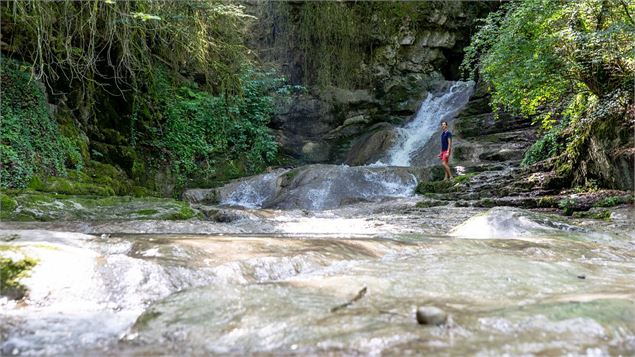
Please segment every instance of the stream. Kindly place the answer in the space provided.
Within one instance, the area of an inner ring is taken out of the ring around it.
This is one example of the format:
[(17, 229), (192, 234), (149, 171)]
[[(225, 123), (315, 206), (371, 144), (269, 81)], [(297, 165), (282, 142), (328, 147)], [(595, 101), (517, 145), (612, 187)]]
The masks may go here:
[[(434, 353), (444, 355), (536, 355), (633, 355), (635, 349), (635, 237), (632, 231), (633, 208), (615, 209), (613, 224), (600, 227), (589, 221), (570, 222), (559, 216), (510, 208), (483, 209), (451, 207), (415, 209), (407, 198), (395, 202), (360, 205), (308, 214), (304, 211), (246, 210), (254, 216), (231, 223), (201, 222), (198, 231), (187, 223), (140, 221), (101, 223), (3, 223), (0, 239), (18, 249), (12, 253), (34, 257), (40, 262), (23, 282), (31, 291), (26, 301), (2, 300), (1, 351), (3, 355), (95, 355), (279, 354), (394, 355)], [(449, 320), (441, 326), (421, 326), (415, 319), (416, 307), (433, 305), (446, 311)], [(362, 298), (338, 310), (333, 309), (349, 301), (363, 288), (368, 290)], [(159, 232), (143, 227), (161, 227)]]
[[(635, 212), (632, 205), (612, 208), (609, 220), (563, 217), (552, 212), (505, 207), (488, 208), (448, 206), (420, 208), (415, 204), (422, 199), (413, 194), (420, 174), (413, 169), (376, 164), (371, 166), (315, 165), (295, 171), (280, 170), (232, 183), (219, 190), (219, 204), (194, 204), (200, 210), (213, 213), (216, 220), (195, 219), (176, 221), (132, 219), (36, 222), (0, 222), (0, 255), (17, 260), (26, 256), (39, 262), (22, 282), (30, 291), (21, 302), (0, 297), (0, 355), (146, 356), (153, 355), (372, 355), (512, 356), (553, 355), (590, 356), (635, 355)], [(420, 325), (415, 317), (418, 306), (435, 306), (446, 314), (441, 324)], [(434, 109), (454, 113), (456, 108)], [(408, 164), (408, 154), (398, 162)], [(400, 145), (412, 152), (411, 144)]]

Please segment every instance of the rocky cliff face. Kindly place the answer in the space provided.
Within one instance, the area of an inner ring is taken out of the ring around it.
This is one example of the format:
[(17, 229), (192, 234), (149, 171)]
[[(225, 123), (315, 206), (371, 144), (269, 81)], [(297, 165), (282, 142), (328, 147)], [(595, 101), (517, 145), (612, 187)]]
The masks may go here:
[[(513, 117), (505, 113), (499, 113), (498, 119), (489, 106), (490, 96), (484, 84), (478, 83), (475, 92), (466, 106), (456, 118), (450, 124), (450, 130), (453, 130), (454, 138), (453, 163), (468, 172), (481, 171), (488, 167), (518, 166), (523, 157), (525, 152), (536, 140), (536, 131), (529, 119), (518, 117)], [(429, 158), (439, 151), (439, 142), (429, 142), (421, 153), (421, 162), (423, 166), (432, 163)], [(441, 135), (439, 131), (435, 137)]]
[(596, 186), (613, 188), (623, 190), (633, 190), (635, 186), (635, 136), (633, 135), (635, 127), (635, 106), (633, 102), (631, 90), (618, 89), (600, 98), (594, 110), (589, 113), (584, 124), (580, 126), (577, 141), (577, 150), (565, 153), (571, 156), (578, 155), (572, 166), (572, 181), (575, 186)]
[[(367, 61), (359, 64), (360, 69), (369, 80), (365, 88), (352, 89), (329, 87), (323, 88), (309, 87), (308, 94), (298, 95), (289, 103), (280, 103), (277, 115), (271, 126), (276, 132), (284, 152), (305, 163), (347, 163), (355, 165), (363, 164), (376, 158), (380, 152), (388, 147), (394, 138), (388, 129), (392, 125), (401, 124), (412, 117), (429, 91), (437, 90), (445, 81), (459, 79), (458, 69), (463, 57), (462, 50), (468, 43), (477, 19), (486, 16), (496, 5), (468, 2), (455, 2), (431, 8), (413, 22), (407, 15), (400, 19), (402, 24), (396, 33), (373, 33), (373, 45)], [(266, 28), (259, 27), (254, 36), (257, 40), (256, 47), (260, 47), (260, 58), (277, 63), (292, 81), (299, 82), (302, 70), (302, 53), (290, 43), (286, 55), (276, 57), (270, 53), (271, 47), (264, 48), (285, 26), (275, 23)], [(362, 142), (369, 140), (371, 144), (361, 148)], [(273, 14), (274, 21), (283, 21)]]

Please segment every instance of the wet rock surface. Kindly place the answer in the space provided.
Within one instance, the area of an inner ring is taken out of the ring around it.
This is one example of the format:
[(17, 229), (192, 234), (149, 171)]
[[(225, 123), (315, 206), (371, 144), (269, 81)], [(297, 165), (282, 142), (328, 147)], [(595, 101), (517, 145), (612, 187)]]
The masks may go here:
[(209, 203), (213, 204), (218, 202), (217, 193), (215, 189), (186, 189), (182, 195), (184, 200), (193, 203)]
[(413, 196), (417, 180), (430, 178), (431, 172), (422, 168), (390, 167), (383, 166), (377, 167), (364, 166), (360, 167), (352, 167), (344, 165), (308, 165), (290, 170), (278, 170), (265, 174), (235, 181), (216, 190), (221, 204), (257, 208), (299, 209), (318, 210), (331, 209), (358, 202), (372, 202), (392, 198)]
[(416, 311), (416, 319), (419, 324), (424, 325), (429, 325), (436, 326), (441, 325), (447, 322), (448, 318), (447, 313), (441, 309), (437, 307), (431, 306), (419, 306)]
[[(450, 9), (429, 7), (415, 20), (405, 16), (398, 32), (391, 34), (377, 32), (359, 69), (363, 80), (353, 88), (328, 87), (322, 88), (308, 86), (307, 91), (293, 96), (290, 100), (277, 102), (275, 116), (270, 125), (275, 131), (283, 152), (304, 164), (319, 163), (369, 163), (353, 160), (350, 156), (352, 147), (359, 142), (359, 138), (374, 131), (373, 127), (380, 123), (398, 126), (411, 119), (428, 93), (437, 91), (447, 81), (456, 81), (461, 77), (459, 66), (463, 57), (463, 48), (469, 44), (465, 39), (473, 32), (477, 19), (484, 17), (499, 5), (474, 2), (454, 2)], [(260, 56), (274, 62), (281, 62), (280, 67), (287, 71), (292, 83), (302, 83), (306, 64), (302, 59), (306, 55), (297, 48), (284, 43), (284, 53), (273, 54), (277, 51), (270, 47), (262, 48)], [(255, 29), (258, 34), (274, 43), (284, 37), (283, 32), (289, 29), (279, 24)], [(292, 7), (302, 12), (303, 3), (294, 3)], [(293, 22), (294, 17), (285, 16), (279, 20)], [(319, 144), (319, 150), (308, 150), (312, 144)]]
[(124, 220), (186, 220), (197, 216), (198, 212), (190, 206), (188, 202), (173, 199), (149, 197), (113, 196), (108, 197), (64, 195), (27, 191), (12, 195), (15, 206), (11, 212), (2, 212), (2, 221), (101, 221)]

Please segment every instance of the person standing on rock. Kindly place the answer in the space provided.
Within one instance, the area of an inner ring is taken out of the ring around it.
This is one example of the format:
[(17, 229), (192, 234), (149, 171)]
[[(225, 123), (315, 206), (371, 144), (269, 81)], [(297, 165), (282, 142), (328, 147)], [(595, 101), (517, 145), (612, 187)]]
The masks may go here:
[(447, 121), (442, 121), (441, 126), (442, 130), (441, 139), (441, 153), (436, 157), (440, 157), (443, 168), (445, 172), (444, 180), (452, 179), (453, 178), (449, 164), (449, 158), (451, 154), (452, 150), (452, 133), (448, 129), (448, 125)]

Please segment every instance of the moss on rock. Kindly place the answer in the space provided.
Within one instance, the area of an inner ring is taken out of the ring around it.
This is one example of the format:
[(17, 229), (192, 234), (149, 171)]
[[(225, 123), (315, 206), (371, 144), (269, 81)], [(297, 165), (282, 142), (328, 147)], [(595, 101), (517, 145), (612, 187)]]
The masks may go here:
[(542, 208), (554, 208), (558, 207), (558, 198), (554, 196), (543, 196), (545, 197), (540, 197), (537, 201), (537, 207)]
[(426, 208), (439, 206), (448, 205), (448, 201), (432, 200), (425, 200), (417, 202), (415, 206), (418, 208)]
[(0, 256), (0, 295), (8, 297), (17, 300), (21, 299), (27, 294), (27, 288), (19, 282), (20, 279), (27, 276), (29, 272), (37, 263), (37, 261), (31, 258), (26, 257), (19, 260), (13, 260), (13, 259)]
[(611, 212), (606, 209), (603, 209), (599, 210), (581, 211), (573, 212), (572, 216), (576, 218), (587, 218), (598, 219), (608, 221), (610, 221), (611, 216)]
[(477, 173), (468, 173), (468, 174), (457, 176), (450, 180), (431, 181), (425, 182), (421, 182), (417, 185), (416, 192), (420, 194), (435, 193), (447, 193), (457, 191), (461, 185), (467, 184)]
[(623, 204), (632, 204), (634, 201), (634, 197), (631, 195), (625, 195), (621, 196), (610, 196), (602, 199), (598, 201), (593, 204), (594, 207), (611, 207)]
[(128, 195), (132, 195), (136, 197), (157, 196), (157, 193), (147, 188), (135, 186), (133, 181), (129, 179), (123, 170), (112, 165), (93, 161), (86, 166), (84, 171), (73, 171), (69, 172), (68, 177), (48, 176), (50, 177), (33, 176), (28, 184), (27, 188), (31, 190), (43, 192), (70, 195), (111, 196), (118, 195), (123, 196)]
[(165, 217), (165, 219), (172, 220), (186, 220), (194, 217), (197, 216), (197, 211), (193, 210), (191, 207), (187, 206), (183, 206), (180, 210)]
[(421, 182), (417, 185), (416, 192), (420, 194), (431, 193), (444, 193), (451, 192), (452, 187), (454, 186), (455, 182), (451, 180), (442, 180), (444, 181)]
[(71, 195), (86, 195), (109, 196), (115, 195), (113, 188), (105, 185), (74, 181), (73, 180), (61, 177), (49, 177), (44, 181), (42, 186), (38, 187), (38, 191), (56, 193)]
[(454, 178), (454, 182), (459, 183), (457, 184), (462, 184), (470, 182), (473, 177), (477, 175), (477, 173), (465, 173), (467, 174), (456, 176)]
[(4, 212), (14, 212), (17, 206), (17, 202), (13, 199), (7, 195), (3, 193), (0, 193), (0, 214)]
[(180, 220), (193, 218), (199, 216), (198, 211), (191, 208), (187, 202), (179, 201), (174, 199), (149, 197), (115, 196), (76, 196), (53, 193), (47, 193), (36, 191), (23, 191), (15, 194), (13, 198), (17, 204), (16, 210), (4, 214), (3, 219), (17, 221), (90, 220), (132, 220), (139, 219)]
[(149, 216), (159, 213), (159, 211), (155, 209), (143, 209), (133, 212), (138, 215)]
[(494, 199), (488, 198), (484, 198), (480, 200), (479, 200), (477, 204), (477, 206), (481, 207), (485, 207), (489, 208), (494, 207), (498, 205), (496, 201)]

